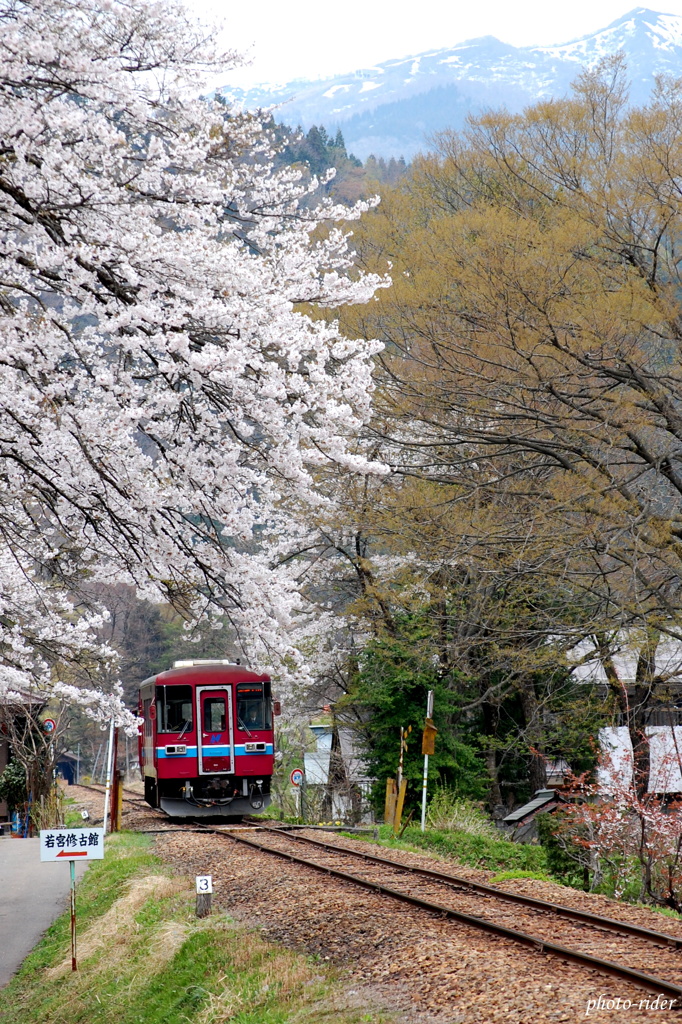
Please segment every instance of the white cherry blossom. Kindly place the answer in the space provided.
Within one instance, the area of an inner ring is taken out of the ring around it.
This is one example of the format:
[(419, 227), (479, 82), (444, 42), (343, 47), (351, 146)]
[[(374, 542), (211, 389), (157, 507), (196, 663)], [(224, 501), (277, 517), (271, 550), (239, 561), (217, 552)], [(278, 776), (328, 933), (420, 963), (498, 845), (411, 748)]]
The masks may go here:
[(251, 658), (261, 666), (301, 664), (289, 637), (299, 604), (294, 570), (271, 562), (267, 539), (296, 529), (296, 517), (281, 512), (316, 501), (312, 470), (333, 461), (361, 472), (377, 470), (347, 445), (369, 413), (372, 357), (379, 345), (341, 336), (337, 327), (302, 310), (368, 300), (384, 281), (350, 272), (348, 236), (329, 222), (352, 220), (367, 209), (301, 205), (311, 189), (293, 169), (272, 172), (270, 139), (252, 118), (195, 97), (202, 72), (235, 63), (235, 55), (220, 56), (175, 3), (106, 0), (0, 0), (0, 687), (24, 690), (31, 680), (65, 691), (54, 666), (67, 657), (96, 656), (96, 610), (82, 610), (77, 597), (84, 582), (126, 582), (153, 599), (182, 602), (196, 614), (227, 613)]

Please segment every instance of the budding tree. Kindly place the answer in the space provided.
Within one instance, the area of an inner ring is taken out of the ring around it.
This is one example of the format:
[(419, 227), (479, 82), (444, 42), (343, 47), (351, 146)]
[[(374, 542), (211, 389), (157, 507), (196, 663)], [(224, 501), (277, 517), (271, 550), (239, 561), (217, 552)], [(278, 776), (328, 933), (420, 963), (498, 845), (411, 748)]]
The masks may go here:
[[(657, 669), (656, 649), (681, 639), (682, 487), (680, 403), (682, 324), (679, 236), (681, 224), (682, 109), (679, 82), (659, 81), (646, 108), (628, 104), (626, 69), (617, 56), (582, 74), (566, 98), (539, 102), (518, 115), (492, 111), (471, 119), (463, 133), (443, 132), (435, 153), (415, 161), (413, 171), (365, 222), (359, 249), (368, 268), (378, 270), (391, 259), (395, 284), (373, 306), (343, 311), (344, 324), (385, 341), (374, 431), (401, 485), (396, 501), (415, 495), (402, 520), (415, 523), (408, 549), (423, 556), (422, 578), (431, 582), (433, 553), (443, 552), (447, 598), (458, 593), (447, 577), (464, 578), (464, 601), (450, 600), (453, 636), (464, 622), (475, 638), (462, 653), (469, 663), (479, 651), (488, 680), (482, 690), (492, 718), (498, 714), (500, 652), (520, 681), (530, 748), (542, 749), (537, 679), (547, 677), (547, 658), (554, 649), (559, 674), (562, 654), (581, 637), (596, 637), (614, 711), (630, 729), (640, 796), (647, 776), (648, 740), (644, 725), (657, 701), (666, 697), (669, 679)], [(637, 638), (637, 661), (630, 696), (611, 672), (613, 637)], [(412, 542), (420, 532), (428, 543)]]
[(332, 461), (366, 470), (367, 463), (349, 455), (346, 442), (367, 415), (375, 343), (344, 338), (335, 323), (309, 318), (301, 309), (368, 301), (381, 280), (373, 275), (348, 276), (347, 236), (332, 223), (349, 217), (348, 209), (300, 205), (310, 189), (291, 168), (272, 173), (268, 138), (254, 120), (195, 97), (202, 72), (235, 64), (235, 55), (218, 55), (177, 4), (82, 0), (0, 0), (0, 398), (0, 653), (25, 687), (31, 678), (54, 681), (54, 666), (73, 657), (96, 662), (90, 618), (78, 604), (81, 583), (124, 582), (148, 597), (183, 603), (196, 616), (216, 609), (229, 616), (247, 652), (262, 664), (297, 660), (286, 634), (298, 605), (293, 575), (286, 565), (275, 572), (264, 541), (291, 530), (292, 510), (314, 499), (313, 470)]
[(679, 913), (682, 906), (682, 835), (680, 827), (680, 800), (665, 795), (665, 778), (680, 776), (680, 752), (673, 729), (661, 730), (656, 737), (659, 755), (656, 774), (651, 780), (648, 792), (640, 793), (633, 782), (633, 761), (606, 744), (602, 747), (596, 781), (591, 781), (584, 775), (571, 777), (564, 791), (572, 798), (554, 817), (550, 830), (556, 843), (573, 860), (591, 873), (590, 885), (594, 890), (606, 882), (619, 898), (628, 892), (636, 899), (671, 908)]

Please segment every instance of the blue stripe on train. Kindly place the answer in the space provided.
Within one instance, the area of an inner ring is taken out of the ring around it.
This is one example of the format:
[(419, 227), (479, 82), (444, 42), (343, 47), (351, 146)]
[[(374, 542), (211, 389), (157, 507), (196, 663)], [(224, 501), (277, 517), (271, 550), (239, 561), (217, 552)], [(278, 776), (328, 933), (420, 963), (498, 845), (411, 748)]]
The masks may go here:
[[(230, 756), (230, 749), (229, 745), (202, 745), (202, 757), (221, 756)], [(269, 755), (273, 755), (274, 751), (274, 744), (268, 743), (265, 750), (255, 751), (247, 751), (244, 744), (239, 744), (235, 745), (235, 756)], [(157, 758), (163, 758), (176, 759), (184, 757), (197, 757), (197, 746), (187, 746), (186, 754), (167, 754), (165, 747), (157, 747)]]

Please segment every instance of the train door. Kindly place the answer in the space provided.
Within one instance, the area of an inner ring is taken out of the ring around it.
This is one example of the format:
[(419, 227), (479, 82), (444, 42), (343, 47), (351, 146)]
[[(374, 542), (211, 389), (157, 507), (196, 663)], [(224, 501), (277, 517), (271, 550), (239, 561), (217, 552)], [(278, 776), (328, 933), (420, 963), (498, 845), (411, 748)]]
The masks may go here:
[(154, 685), (143, 685), (140, 690), (140, 701), (139, 712), (144, 721), (139, 738), (139, 744), (140, 762), (145, 776), (155, 777), (155, 731), (156, 707)]
[(143, 745), (144, 749), (144, 761), (146, 766), (154, 766), (154, 724), (156, 707), (153, 698), (144, 701), (144, 741)]
[(232, 731), (232, 695), (230, 687), (210, 686), (201, 686), (196, 689), (198, 733), (198, 770), (200, 775), (228, 773), (234, 772), (234, 749)]

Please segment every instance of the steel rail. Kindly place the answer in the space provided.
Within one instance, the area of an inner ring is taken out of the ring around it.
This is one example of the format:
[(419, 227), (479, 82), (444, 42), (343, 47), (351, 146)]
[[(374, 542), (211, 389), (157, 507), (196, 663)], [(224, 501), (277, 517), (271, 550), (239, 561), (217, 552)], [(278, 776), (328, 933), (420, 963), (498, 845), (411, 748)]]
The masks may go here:
[[(79, 788), (83, 788), (91, 791), (103, 796), (106, 788), (104, 783), (86, 784), (81, 782), (76, 784)], [(137, 801), (146, 803), (143, 795), (126, 787), (122, 787), (124, 794), (131, 794), (127, 799), (133, 798)]]
[[(655, 976), (548, 941), (488, 920), (482, 917), (474, 916), (351, 874), (331, 867), (322, 865), (279, 849), (259, 843), (242, 835), (236, 835), (227, 830), (212, 829), (207, 827), (206, 831), (249, 846), (255, 849), (310, 868), (317, 871), (434, 913), (442, 917), (456, 920), (468, 925), (506, 938), (534, 949), (539, 952), (548, 953), (591, 969), (629, 981), (647, 991), (668, 996), (674, 1000), (672, 1008), (682, 1010), (682, 987)], [(269, 832), (291, 839), (289, 834), (268, 828)], [(337, 846), (336, 852), (346, 853)], [(394, 867), (402, 867), (392, 862)]]
[(372, 862), (389, 865), (400, 870), (467, 888), (488, 896), (525, 906), (594, 927), (640, 938), (658, 945), (665, 946), (676, 950), (682, 948), (682, 938), (625, 922), (528, 896), (522, 894), (510, 893), (493, 886), (473, 881), (448, 873), (411, 865), (402, 864), (388, 858), (342, 847), (309, 837), (286, 833), (282, 830), (270, 827), (269, 831), (278, 834), (284, 834), (292, 840), (319, 846), (332, 851), (340, 851), (346, 854)]

